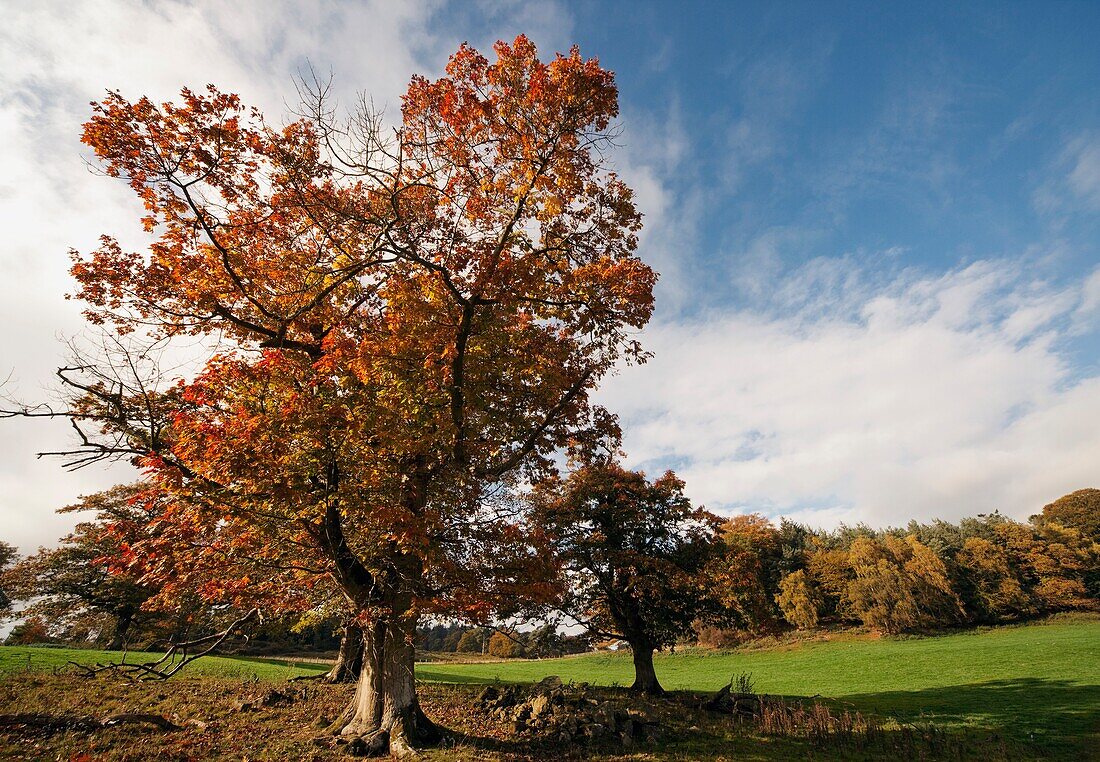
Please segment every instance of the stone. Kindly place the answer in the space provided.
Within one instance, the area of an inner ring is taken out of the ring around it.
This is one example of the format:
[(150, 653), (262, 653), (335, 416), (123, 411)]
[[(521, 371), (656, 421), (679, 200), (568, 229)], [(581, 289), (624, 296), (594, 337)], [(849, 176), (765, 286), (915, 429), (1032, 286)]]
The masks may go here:
[(598, 742), (607, 738), (614, 731), (610, 731), (607, 727), (598, 723), (587, 725), (585, 731), (589, 739), (593, 742)]
[(291, 703), (293, 702), (293, 698), (277, 690), (272, 689), (266, 692), (261, 698), (259, 702), (259, 706), (267, 707)]
[(616, 715), (614, 709), (606, 705), (598, 707), (593, 714), (593, 719), (598, 723), (614, 731), (617, 725)]
[(560, 677), (556, 675), (551, 675), (536, 683), (534, 687), (541, 690), (549, 690), (562, 687), (563, 683)]
[(545, 714), (551, 705), (551, 701), (548, 695), (543, 694), (533, 698), (530, 703), (530, 714), (532, 719), (536, 719)]

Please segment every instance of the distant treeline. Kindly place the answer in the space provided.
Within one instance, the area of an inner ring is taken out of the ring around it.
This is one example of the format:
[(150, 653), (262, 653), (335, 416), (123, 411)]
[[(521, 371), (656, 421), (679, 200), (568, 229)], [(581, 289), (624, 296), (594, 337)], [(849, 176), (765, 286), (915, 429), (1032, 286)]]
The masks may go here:
[(823, 624), (862, 625), (889, 634), (1012, 621), (1059, 611), (1100, 608), (1100, 490), (1090, 489), (1066, 495), (1023, 524), (996, 513), (951, 522), (911, 523), (903, 529), (874, 530), (863, 525), (819, 532), (786, 520), (777, 526), (757, 515), (737, 516), (722, 527), (728, 551), (710, 582), (745, 624), (743, 632), (703, 628), (699, 640), (717, 645), (750, 631), (765, 631), (789, 625), (806, 630)]
[(544, 625), (524, 631), (483, 627), (473, 627), (456, 624), (439, 624), (418, 629), (417, 649), (422, 652), (483, 654), (501, 658), (550, 658), (575, 653), (583, 653), (592, 647), (592, 639), (584, 635), (569, 635), (559, 632), (552, 625)]

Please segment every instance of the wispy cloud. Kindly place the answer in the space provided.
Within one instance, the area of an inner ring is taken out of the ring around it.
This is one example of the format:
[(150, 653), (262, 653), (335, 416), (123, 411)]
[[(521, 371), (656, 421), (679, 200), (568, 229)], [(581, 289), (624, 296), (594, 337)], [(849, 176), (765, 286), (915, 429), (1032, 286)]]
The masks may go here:
[(1071, 156), (1071, 167), (1067, 179), (1067, 184), (1073, 193), (1093, 210), (1100, 210), (1100, 135), (1090, 134), (1079, 138), (1071, 144), (1068, 150)]
[(1045, 181), (1039, 184), (1033, 193), (1033, 201), (1037, 210), (1053, 217), (1058, 227), (1064, 224), (1066, 215), (1078, 212), (1092, 213), (1100, 210), (1100, 132), (1084, 131), (1068, 141), (1049, 166)]

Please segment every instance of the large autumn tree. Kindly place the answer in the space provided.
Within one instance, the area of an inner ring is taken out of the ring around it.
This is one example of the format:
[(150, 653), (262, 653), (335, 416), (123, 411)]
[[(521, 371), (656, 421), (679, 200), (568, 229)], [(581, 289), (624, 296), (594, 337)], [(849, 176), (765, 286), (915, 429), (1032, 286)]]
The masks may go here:
[[(88, 457), (131, 457), (146, 470), (151, 487), (179, 502), (164, 520), (280, 560), (306, 578), (321, 572), (336, 584), (363, 626), (366, 659), (353, 703), (337, 729), (370, 752), (434, 742), (440, 734), (419, 708), (414, 681), (413, 636), (420, 616), (445, 613), (479, 621), (514, 599), (549, 595), (535, 533), (525, 530), (506, 495), (509, 480), (544, 476), (554, 452), (574, 439), (614, 427), (614, 420), (589, 404), (589, 392), (618, 361), (645, 359), (633, 335), (650, 317), (655, 273), (634, 255), (640, 221), (629, 188), (603, 165), (618, 98), (612, 74), (574, 49), (545, 63), (522, 35), (511, 44), (497, 43), (492, 61), (464, 44), (437, 81), (414, 77), (403, 100), (400, 126), (390, 131), (366, 108), (337, 121), (322, 87), (308, 89), (301, 117), (278, 130), (228, 92), (183, 90), (181, 102), (160, 104), (111, 92), (95, 108), (83, 134), (109, 175), (126, 181), (142, 201), (152, 243), (146, 252), (127, 252), (109, 236), (95, 252), (74, 255), (73, 271), (90, 320), (113, 332), (161, 342), (217, 340), (215, 353), (196, 376), (151, 386), (128, 364), (83, 362), (61, 374), (75, 394), (67, 414), (78, 425)], [(224, 582), (241, 591), (257, 581), (244, 575)]]

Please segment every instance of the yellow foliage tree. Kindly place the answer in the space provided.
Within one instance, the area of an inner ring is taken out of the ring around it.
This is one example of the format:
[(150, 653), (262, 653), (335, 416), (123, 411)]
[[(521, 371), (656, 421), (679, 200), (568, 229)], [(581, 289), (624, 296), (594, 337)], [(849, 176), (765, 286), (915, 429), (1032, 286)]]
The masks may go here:
[(983, 610), (978, 615), (987, 620), (994, 620), (1006, 617), (1025, 615), (1033, 611), (1030, 599), (1019, 578), (1015, 572), (1003, 547), (981, 537), (969, 537), (955, 559), (974, 592), (973, 599)]
[(798, 570), (783, 577), (780, 583), (780, 592), (775, 597), (785, 619), (800, 629), (809, 629), (817, 626), (819, 619), (820, 595), (803, 569)]
[(500, 658), (517, 658), (523, 655), (521, 646), (517, 639), (499, 631), (493, 633), (489, 641), (488, 650), (490, 655)]
[(888, 535), (882, 541), (863, 536), (853, 541), (848, 555), (856, 578), (849, 584), (847, 596), (853, 610), (867, 626), (890, 634), (924, 629), (959, 620), (963, 614), (962, 604), (951, 585), (944, 562), (928, 547), (911, 535), (904, 538)]

